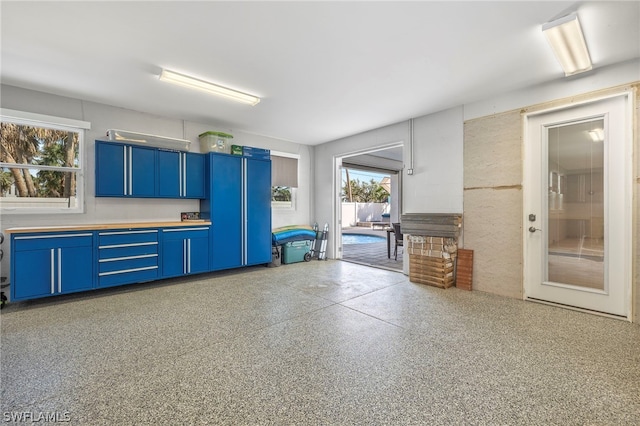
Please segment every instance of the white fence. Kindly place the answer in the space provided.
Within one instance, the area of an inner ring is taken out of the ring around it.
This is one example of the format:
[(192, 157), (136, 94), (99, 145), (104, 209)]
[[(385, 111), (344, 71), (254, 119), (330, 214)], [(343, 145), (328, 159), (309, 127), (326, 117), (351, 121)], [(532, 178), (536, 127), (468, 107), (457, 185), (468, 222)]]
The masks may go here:
[(381, 216), (384, 214), (388, 214), (390, 210), (390, 206), (389, 203), (374, 203), (342, 202), (342, 227), (357, 226), (358, 223), (365, 222), (387, 222), (389, 221), (388, 217), (384, 218)]

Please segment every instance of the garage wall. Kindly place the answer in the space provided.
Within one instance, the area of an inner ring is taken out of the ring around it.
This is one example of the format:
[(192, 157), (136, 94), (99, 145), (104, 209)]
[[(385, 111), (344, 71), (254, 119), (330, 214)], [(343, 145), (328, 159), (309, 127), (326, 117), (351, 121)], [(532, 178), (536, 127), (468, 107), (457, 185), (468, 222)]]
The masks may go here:
[(640, 82), (629, 85), (615, 87), (555, 100), (510, 111), (467, 120), (464, 125), (464, 247), (474, 250), (474, 289), (511, 297), (521, 298), (523, 290), (522, 206), (523, 202), (522, 181), (523, 147), (522, 130), (522, 113), (568, 105), (601, 96), (608, 93), (615, 93), (630, 87), (636, 90), (635, 116), (633, 189), (634, 193), (633, 222), (635, 228), (629, 231), (633, 234), (633, 264), (632, 302), (634, 309), (634, 322), (640, 321), (640, 230), (638, 224), (640, 209), (640, 158), (640, 138), (637, 125), (640, 120)]
[[(414, 118), (413, 175), (406, 175), (411, 162), (411, 151), (410, 147), (411, 133), (409, 120), (395, 124), (316, 146), (315, 155), (316, 179), (315, 183), (316, 219), (319, 223), (329, 223), (331, 231), (335, 229), (334, 211), (336, 203), (334, 195), (335, 179), (334, 162), (336, 158), (402, 142), (404, 146), (404, 170), (402, 178), (402, 213), (423, 212), (431, 212), (462, 213), (462, 168), (463, 110), (462, 106), (432, 114)], [(327, 252), (330, 259), (335, 257), (335, 232), (330, 232)]]
[[(131, 199), (95, 197), (95, 139), (105, 139), (106, 129), (121, 129), (191, 140), (191, 152), (200, 152), (198, 135), (209, 130), (217, 130), (234, 134), (234, 143), (299, 155), (298, 169), (299, 185), (295, 209), (273, 209), (273, 227), (309, 223), (314, 201), (311, 196), (314, 172), (314, 147), (247, 133), (241, 130), (225, 128), (214, 121), (207, 123), (198, 123), (158, 116), (132, 110), (29, 90), (11, 86), (1, 85), (1, 108), (3, 108), (91, 122), (91, 129), (86, 132), (84, 158), (85, 212), (78, 214), (22, 214), (18, 215), (3, 213), (0, 218), (0, 230), (12, 227), (136, 221), (164, 221), (179, 220), (181, 211), (199, 211), (199, 200)], [(9, 255), (5, 246), (5, 257), (2, 262), (3, 276), (8, 275)]]
[(519, 110), (466, 121), (464, 127), (464, 247), (474, 250), (473, 289), (518, 298), (522, 297), (522, 181), (522, 155), (521, 120)]

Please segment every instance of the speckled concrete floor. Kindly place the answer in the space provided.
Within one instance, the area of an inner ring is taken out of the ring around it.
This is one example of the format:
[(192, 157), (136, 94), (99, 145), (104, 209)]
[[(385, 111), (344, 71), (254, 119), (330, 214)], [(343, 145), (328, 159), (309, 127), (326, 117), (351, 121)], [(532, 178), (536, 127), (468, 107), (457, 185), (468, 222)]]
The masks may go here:
[(8, 306), (1, 314), (1, 407), (3, 421), (53, 413), (73, 424), (102, 425), (155, 425), (200, 424), (261, 425), (265, 424), (366, 425), (376, 424), (483, 425), (640, 425), (640, 327), (620, 321), (526, 302), (452, 288), (446, 290), (410, 283), (403, 274), (340, 261), (314, 261), (266, 269), (262, 267), (147, 284)]

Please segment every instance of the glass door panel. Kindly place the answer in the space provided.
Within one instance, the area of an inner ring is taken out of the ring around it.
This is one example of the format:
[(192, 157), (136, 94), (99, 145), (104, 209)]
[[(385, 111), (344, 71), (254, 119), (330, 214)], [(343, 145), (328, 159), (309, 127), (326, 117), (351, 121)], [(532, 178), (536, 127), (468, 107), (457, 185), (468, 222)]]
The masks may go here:
[(560, 125), (547, 129), (548, 175), (547, 225), (548, 233), (546, 252), (547, 263), (545, 284), (575, 286), (605, 291), (605, 252), (604, 163), (604, 119), (600, 119)]

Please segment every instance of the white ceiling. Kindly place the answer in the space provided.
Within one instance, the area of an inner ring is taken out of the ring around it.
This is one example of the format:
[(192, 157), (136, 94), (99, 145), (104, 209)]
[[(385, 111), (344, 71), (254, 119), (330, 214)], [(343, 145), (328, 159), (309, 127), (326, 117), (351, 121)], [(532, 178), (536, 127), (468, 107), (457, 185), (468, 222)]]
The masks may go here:
[[(1, 2), (1, 83), (197, 122), (217, 124), (223, 130), (240, 130), (306, 144), (321, 143), (536, 84), (564, 77), (541, 31), (542, 23), (577, 8), (595, 69), (640, 57), (640, 2), (205, 2), (56, 2)], [(157, 77), (163, 67), (261, 96), (263, 101), (253, 108), (159, 81)]]

